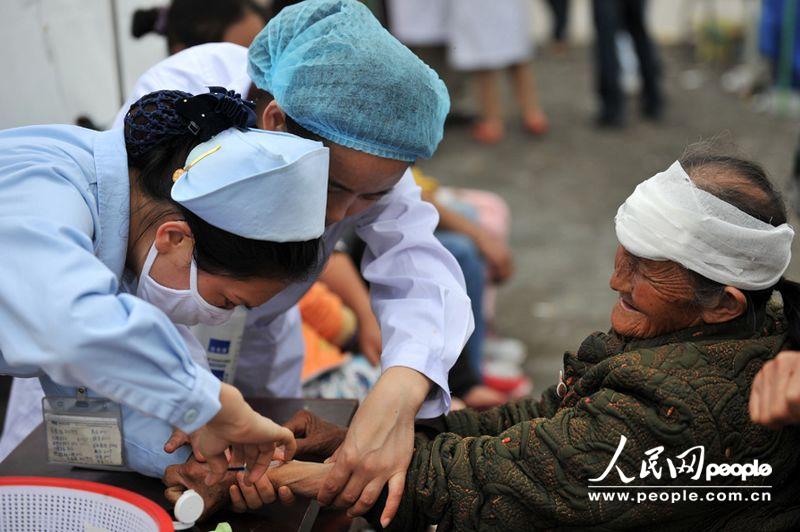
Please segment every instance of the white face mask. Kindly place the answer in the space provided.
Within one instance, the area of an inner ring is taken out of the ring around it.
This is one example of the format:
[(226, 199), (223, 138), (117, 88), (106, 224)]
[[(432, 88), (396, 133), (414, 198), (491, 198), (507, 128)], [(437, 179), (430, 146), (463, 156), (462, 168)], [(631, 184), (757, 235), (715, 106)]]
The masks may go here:
[(150, 249), (140, 276), (136, 296), (154, 305), (164, 312), (174, 323), (192, 326), (201, 323), (207, 325), (218, 325), (224, 323), (230, 319), (234, 309), (226, 309), (214, 306), (204, 300), (197, 290), (197, 267), (193, 257), (191, 261), (190, 274), (190, 287), (187, 291), (166, 287), (156, 282), (149, 274), (158, 252), (154, 243)]

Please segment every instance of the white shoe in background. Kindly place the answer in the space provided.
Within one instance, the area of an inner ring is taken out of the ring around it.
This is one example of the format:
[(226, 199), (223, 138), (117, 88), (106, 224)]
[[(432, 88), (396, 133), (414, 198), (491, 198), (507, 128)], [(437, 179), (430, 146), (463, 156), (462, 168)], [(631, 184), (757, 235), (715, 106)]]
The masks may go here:
[(483, 355), (485, 364), (491, 361), (500, 361), (520, 366), (524, 363), (527, 356), (527, 349), (524, 343), (518, 339), (507, 337), (487, 336), (484, 341)]

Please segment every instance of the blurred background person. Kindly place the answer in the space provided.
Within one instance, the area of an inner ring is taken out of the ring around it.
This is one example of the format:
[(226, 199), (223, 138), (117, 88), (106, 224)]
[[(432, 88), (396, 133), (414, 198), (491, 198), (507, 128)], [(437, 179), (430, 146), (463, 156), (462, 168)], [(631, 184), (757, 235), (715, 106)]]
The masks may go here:
[(269, 11), (252, 0), (175, 0), (167, 6), (136, 10), (133, 14), (131, 25), (131, 35), (137, 39), (152, 33), (164, 36), (167, 41), (168, 53), (173, 54), (192, 46), (212, 42), (227, 42), (247, 47), (269, 20)]
[(482, 143), (495, 144), (504, 138), (504, 108), (500, 90), (500, 82), (502, 71), (509, 70), (524, 130), (534, 135), (542, 135), (549, 130), (549, 122), (539, 103), (531, 60), (534, 47), (528, 4), (525, 0), (497, 0), (490, 2), (479, 0), (450, 0), (448, 16), (449, 23), (449, 58), (452, 68), (473, 73), (477, 89), (479, 118), (472, 131), (473, 138)]
[(547, 3), (550, 8), (553, 19), (552, 24), (552, 38), (551, 42), (554, 51), (558, 54), (562, 54), (566, 52), (567, 44), (567, 28), (569, 17), (569, 8), (570, 0), (547, 0)]
[[(763, 0), (762, 13), (759, 30), (759, 50), (768, 60), (772, 68), (775, 81), (779, 84), (790, 85), (796, 87), (800, 84), (800, 30), (800, 9), (787, 4), (786, 0)], [(787, 16), (794, 15), (794, 21), (788, 21)]]
[[(310, 398), (354, 398), (363, 401), (380, 376), (379, 358), (372, 359), (357, 351), (357, 330), (360, 324), (353, 310), (323, 281), (315, 282), (298, 303), (302, 320), (302, 330), (305, 347), (301, 379), (303, 396)], [(358, 283), (355, 289), (361, 291), (369, 305), (369, 294), (354, 269), (354, 275)]]
[(621, 71), (617, 40), (618, 32), (624, 31), (630, 34), (638, 61), (641, 77), (641, 110), (644, 117), (653, 120), (661, 120), (664, 108), (664, 100), (660, 84), (660, 64), (655, 45), (649, 35), (645, 19), (647, 4), (647, 0), (592, 0), (593, 16), (596, 34), (595, 53), (596, 85), (600, 101), (600, 110), (595, 123), (600, 127), (621, 127), (625, 125), (625, 106), (624, 95), (621, 85)]

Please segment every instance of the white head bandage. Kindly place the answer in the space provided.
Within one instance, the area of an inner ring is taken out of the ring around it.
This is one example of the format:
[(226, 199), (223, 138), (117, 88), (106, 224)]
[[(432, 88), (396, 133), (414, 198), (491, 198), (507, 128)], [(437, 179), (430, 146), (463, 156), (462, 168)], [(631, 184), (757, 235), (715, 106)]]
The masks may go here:
[(785, 223), (776, 227), (758, 220), (709, 193), (697, 188), (677, 160), (670, 168), (639, 184), (619, 209), (615, 218), (617, 237), (621, 245), (633, 255), (652, 260), (671, 260), (711, 280), (746, 290), (756, 290), (768, 288), (776, 284), (789, 266), (794, 229)]

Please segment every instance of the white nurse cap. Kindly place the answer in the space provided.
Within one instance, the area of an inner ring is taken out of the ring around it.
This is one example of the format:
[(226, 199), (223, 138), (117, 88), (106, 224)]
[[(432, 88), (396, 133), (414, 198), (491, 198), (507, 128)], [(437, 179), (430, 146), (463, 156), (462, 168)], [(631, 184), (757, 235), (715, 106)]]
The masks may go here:
[(264, 241), (283, 242), (305, 241), (320, 237), (324, 233), (329, 158), (327, 149), (322, 143), (305, 139), (286, 133), (249, 129), (229, 128), (195, 147), (188, 155), (186, 167), (175, 172), (171, 198), (211, 225), (245, 238)]

